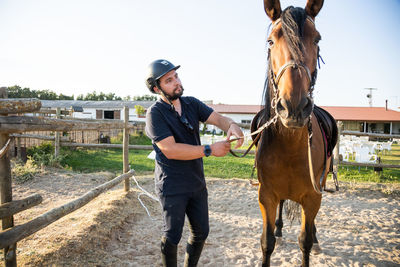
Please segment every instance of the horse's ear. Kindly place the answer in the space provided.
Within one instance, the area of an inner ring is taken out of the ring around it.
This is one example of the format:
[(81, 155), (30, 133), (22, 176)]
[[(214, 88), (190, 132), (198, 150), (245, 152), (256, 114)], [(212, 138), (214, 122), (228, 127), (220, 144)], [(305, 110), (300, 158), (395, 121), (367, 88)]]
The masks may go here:
[(306, 13), (313, 18), (315, 18), (318, 14), (322, 7), (324, 2), (324, 0), (308, 0), (305, 9)]
[(278, 0), (264, 0), (264, 7), (265, 11), (269, 18), (273, 21), (277, 20), (280, 16), (281, 14), (281, 10), (280, 1)]

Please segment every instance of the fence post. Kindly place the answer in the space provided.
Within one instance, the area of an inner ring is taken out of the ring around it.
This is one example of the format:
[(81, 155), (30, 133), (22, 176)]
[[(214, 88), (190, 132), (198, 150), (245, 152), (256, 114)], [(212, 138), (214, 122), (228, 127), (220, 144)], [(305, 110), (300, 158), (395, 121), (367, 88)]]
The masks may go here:
[[(59, 156), (60, 148), (60, 132), (56, 131), (55, 134), (55, 157), (58, 157)], [(56, 118), (58, 119), (60, 118), (61, 110), (59, 107), (56, 110)]]
[[(0, 158), (0, 205), (12, 201), (12, 188), (11, 171), (9, 154), (5, 153), (3, 157)], [(16, 267), (16, 242), (15, 244), (5, 247), (3, 251), (4, 255), (4, 263), (6, 267)], [(2, 230), (8, 229), (14, 226), (13, 216), (2, 219)], [(2, 148), (7, 142), (9, 138), (9, 134), (0, 134), (0, 148)], [(0, 89), (0, 98), (7, 98), (7, 92), (5, 86)]]
[(340, 159), (339, 153), (340, 139), (343, 124), (342, 121), (338, 121), (337, 123), (338, 131), (338, 136), (337, 143), (334, 149), (333, 154), (333, 174), (337, 179), (338, 177), (338, 171)]
[(19, 137), (15, 138), (17, 139), (17, 159), (20, 161), (22, 161), (21, 144), (21, 138)]
[[(126, 106), (124, 106), (124, 120), (123, 139), (123, 173), (125, 173), (129, 171), (129, 131), (128, 127), (129, 117), (129, 108)], [(125, 191), (128, 192), (130, 189), (130, 181), (129, 177), (125, 179), (124, 186)]]

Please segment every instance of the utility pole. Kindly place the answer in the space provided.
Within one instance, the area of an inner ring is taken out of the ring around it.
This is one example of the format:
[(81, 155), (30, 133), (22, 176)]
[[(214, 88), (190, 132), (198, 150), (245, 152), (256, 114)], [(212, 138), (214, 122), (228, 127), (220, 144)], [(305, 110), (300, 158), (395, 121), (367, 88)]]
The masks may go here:
[(367, 94), (367, 98), (369, 99), (369, 106), (372, 107), (372, 91), (375, 90), (379, 90), (376, 88), (364, 88), (365, 90), (369, 90), (369, 94)]

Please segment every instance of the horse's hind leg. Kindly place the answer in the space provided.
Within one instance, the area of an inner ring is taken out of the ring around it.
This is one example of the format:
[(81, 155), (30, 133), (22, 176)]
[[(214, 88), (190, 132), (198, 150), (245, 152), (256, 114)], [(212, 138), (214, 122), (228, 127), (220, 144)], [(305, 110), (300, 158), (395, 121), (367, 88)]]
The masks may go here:
[(274, 230), (275, 226), (274, 222), (276, 214), (276, 209), (278, 204), (278, 200), (274, 201), (266, 197), (266, 193), (262, 191), (260, 185), (259, 192), (259, 204), (263, 219), (263, 232), (261, 237), (261, 241), (262, 255), (263, 256), (262, 263), (262, 267), (270, 266), (270, 261), (271, 255), (274, 250), (276, 240), (274, 234)]
[(298, 239), (299, 241), (300, 248), (302, 252), (303, 256), (302, 265), (304, 267), (309, 267), (309, 260), (310, 254), (313, 244), (313, 238), (315, 235), (316, 228), (314, 226), (314, 220), (319, 210), (321, 201), (321, 197), (315, 197), (317, 196), (311, 197), (309, 196), (304, 199), (302, 205), (303, 209), (302, 210), (302, 221), (301, 232)]
[(278, 237), (282, 237), (283, 219), (282, 221), (283, 205), (285, 200), (280, 200), (279, 206), (278, 207), (278, 211), (277, 218), (275, 222), (276, 229), (275, 230), (275, 236)]

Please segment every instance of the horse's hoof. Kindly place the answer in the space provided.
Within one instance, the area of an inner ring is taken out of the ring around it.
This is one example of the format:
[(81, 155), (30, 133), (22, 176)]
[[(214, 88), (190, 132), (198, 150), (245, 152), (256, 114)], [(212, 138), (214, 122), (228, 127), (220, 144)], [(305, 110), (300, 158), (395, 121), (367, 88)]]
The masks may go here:
[(321, 246), (320, 248), (319, 243), (314, 243), (312, 247), (312, 254), (316, 255), (321, 253), (322, 251)]

